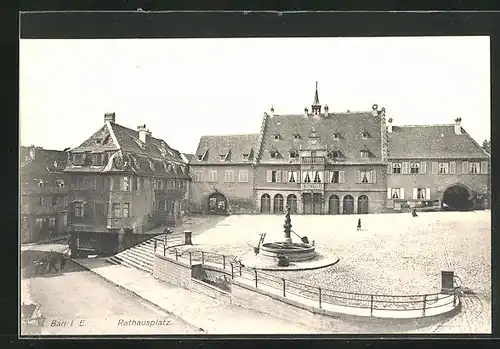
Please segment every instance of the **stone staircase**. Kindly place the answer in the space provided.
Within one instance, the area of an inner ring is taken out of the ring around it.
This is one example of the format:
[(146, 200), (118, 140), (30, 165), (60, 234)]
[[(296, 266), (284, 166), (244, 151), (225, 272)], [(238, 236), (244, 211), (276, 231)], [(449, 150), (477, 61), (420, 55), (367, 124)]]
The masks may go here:
[[(154, 261), (154, 250), (155, 242), (156, 240), (157, 251), (163, 251), (164, 245), (164, 234), (154, 237), (119, 253), (111, 257), (107, 258), (107, 261), (113, 264), (119, 264), (145, 271), (149, 273), (153, 273)], [(183, 234), (177, 233), (167, 235), (167, 246), (172, 246), (181, 244), (184, 242), (184, 238)]]

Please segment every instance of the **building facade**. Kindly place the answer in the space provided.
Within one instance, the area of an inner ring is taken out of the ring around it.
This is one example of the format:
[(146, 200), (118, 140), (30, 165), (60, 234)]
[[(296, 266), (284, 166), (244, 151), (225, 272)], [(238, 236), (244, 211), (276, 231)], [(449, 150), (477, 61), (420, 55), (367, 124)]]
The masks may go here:
[(441, 125), (394, 126), (393, 119), (389, 119), (387, 130), (389, 149), (387, 193), (387, 207), (389, 211), (397, 211), (414, 208), (441, 207), (463, 210), (488, 207), (490, 162), (490, 157), (461, 126), (461, 119), (457, 118), (455, 124)]
[(117, 124), (114, 113), (106, 113), (102, 127), (79, 146), (69, 151), (65, 172), (68, 176), (70, 185), (69, 198), (69, 224), (71, 235), (71, 248), (76, 251), (84, 252), (114, 253), (149, 237), (149, 231), (160, 226), (175, 226), (187, 215), (189, 207), (189, 178), (186, 160), (178, 151), (169, 147), (165, 141), (153, 137), (144, 124), (133, 130)]
[[(282, 214), (288, 204), (292, 212), (300, 214), (359, 214), (402, 211), (406, 209), (443, 206), (455, 209), (478, 208), (484, 207), (488, 194), (489, 155), (462, 129), (459, 118), (454, 125), (406, 126), (392, 126), (392, 119), (386, 120), (386, 110), (375, 104), (369, 111), (336, 113), (329, 112), (328, 105), (320, 105), (317, 86), (313, 103), (302, 115), (276, 115), (272, 107), (269, 113), (264, 113), (259, 135), (238, 135), (239, 139), (245, 139), (245, 148), (254, 150), (252, 159), (239, 157), (236, 162), (226, 161), (229, 148), (226, 136), (201, 137), (196, 155), (190, 162), (190, 172), (198, 189), (192, 191), (191, 200), (197, 207), (197, 211), (210, 213), (210, 201), (220, 193), (227, 203), (229, 195), (239, 202), (248, 203), (240, 207), (228, 205), (226, 213)], [(237, 172), (237, 166), (247, 171), (251, 181), (243, 183), (236, 181), (217, 183), (211, 173)]]
[(255, 148), (258, 140), (259, 134), (243, 135), (203, 136), (200, 141), (195, 155), (191, 157), (190, 166), (190, 173), (192, 178), (191, 191), (191, 212), (219, 214), (255, 212), (256, 208), (253, 198), (254, 178), (254, 169)]
[(67, 234), (68, 193), (67, 178), (63, 171), (66, 165), (66, 151), (48, 150), (39, 147), (20, 147), (20, 234), (22, 243), (43, 241), (53, 237)]

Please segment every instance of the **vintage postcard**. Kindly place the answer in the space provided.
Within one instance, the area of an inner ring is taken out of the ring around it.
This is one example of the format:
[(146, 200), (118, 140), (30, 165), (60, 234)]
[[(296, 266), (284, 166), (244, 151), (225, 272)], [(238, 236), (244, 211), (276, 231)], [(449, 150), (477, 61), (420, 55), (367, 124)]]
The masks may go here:
[(21, 335), (63, 335), (346, 334), (491, 333), (490, 100), (490, 66), (489, 37), (411, 37), (303, 38), (20, 40), (20, 216), (21, 264), (20, 315)]

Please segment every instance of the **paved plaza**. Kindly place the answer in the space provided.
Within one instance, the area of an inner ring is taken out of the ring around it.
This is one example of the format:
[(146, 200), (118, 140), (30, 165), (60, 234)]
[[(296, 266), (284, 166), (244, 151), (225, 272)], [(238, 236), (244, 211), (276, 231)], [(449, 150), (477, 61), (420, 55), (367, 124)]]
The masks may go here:
[[(441, 270), (453, 270), (463, 283), (477, 295), (463, 298), (463, 310), (460, 314), (440, 325), (418, 330), (424, 332), (491, 333), (491, 223), (490, 211), (469, 212), (422, 212), (415, 218), (408, 214), (396, 214), (321, 216), (292, 215), (292, 229), (301, 236), (306, 236), (324, 251), (337, 255), (340, 259), (339, 263), (332, 267), (317, 270), (297, 272), (275, 272), (284, 277), (313, 285), (338, 290), (365, 293), (401, 295), (419, 294), (440, 292)], [(258, 242), (260, 233), (267, 232), (266, 241), (282, 240), (284, 216), (254, 216), (230, 216), (194, 239), (200, 249), (240, 257), (246, 255)], [(362, 231), (356, 231), (357, 218), (362, 218)]]

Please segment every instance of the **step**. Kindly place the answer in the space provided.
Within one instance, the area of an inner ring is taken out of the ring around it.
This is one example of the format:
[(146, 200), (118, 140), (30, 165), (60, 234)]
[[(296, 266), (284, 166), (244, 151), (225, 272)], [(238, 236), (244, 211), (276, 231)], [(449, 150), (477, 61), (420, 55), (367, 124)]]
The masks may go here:
[(153, 271), (154, 268), (155, 267), (144, 263), (140, 263), (136, 261), (127, 260), (123, 260), (121, 264), (127, 266), (136, 268), (144, 270)]
[(118, 257), (113, 256), (108, 258), (105, 260), (113, 264), (119, 264), (121, 263), (121, 259)]
[(146, 272), (151, 273), (153, 272), (153, 269), (149, 267), (135, 264), (130, 263), (126, 261), (125, 261), (121, 264), (124, 266), (141, 270)]
[(133, 256), (139, 258), (144, 259), (153, 263), (154, 259), (154, 257), (152, 253), (150, 254), (141, 253), (140, 251), (128, 251), (128, 253), (123, 255), (124, 256)]
[(141, 256), (134, 255), (130, 254), (131, 255), (127, 255), (121, 256), (122, 261), (123, 260), (128, 260), (132, 262), (136, 262), (145, 264), (149, 265), (153, 265), (154, 264), (154, 260), (150, 260), (146, 259)]

